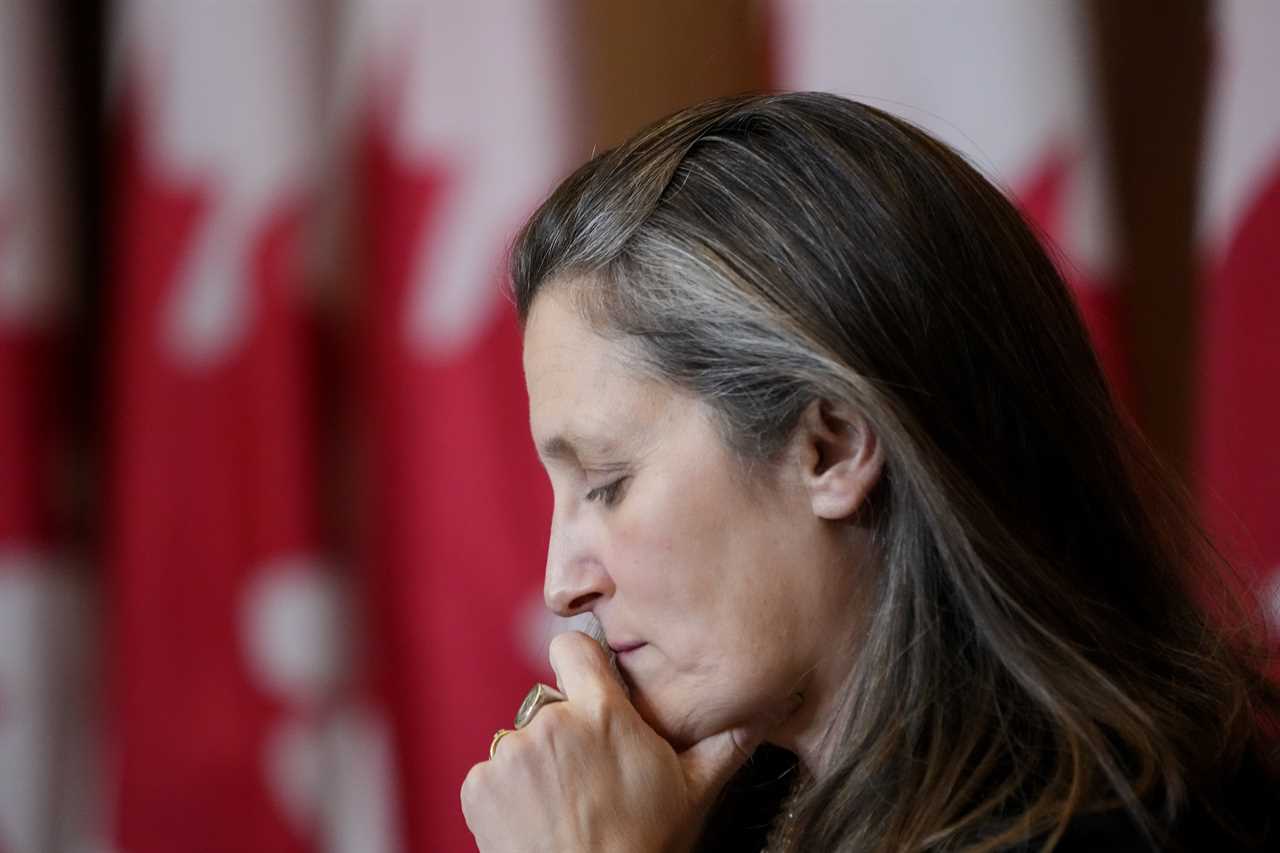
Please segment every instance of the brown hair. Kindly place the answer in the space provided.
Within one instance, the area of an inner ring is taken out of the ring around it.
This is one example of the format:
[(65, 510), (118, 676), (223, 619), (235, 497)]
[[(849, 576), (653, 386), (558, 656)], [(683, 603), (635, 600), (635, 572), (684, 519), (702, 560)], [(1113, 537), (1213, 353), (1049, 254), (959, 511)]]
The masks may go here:
[(567, 284), (596, 329), (634, 345), (642, 369), (701, 396), (716, 411), (726, 443), (751, 471), (768, 467), (808, 403), (841, 399), (864, 413), (883, 445), (886, 461), (869, 520), (880, 567), (865, 635), (851, 654), (843, 707), (828, 736), (832, 760), (795, 799), (794, 849), (902, 851), (929, 848), (989, 850), (1046, 832), (1050, 850), (1072, 815), (1123, 804), (1154, 839), (1199, 788), (1229, 771), (1258, 737), (1258, 720), (1275, 702), (1248, 651), (1251, 633), (1224, 634), (1191, 596), (1196, 573), (1218, 571), (1218, 562), (1185, 511), (1185, 499), (1117, 413), (1062, 278), (1015, 208), (956, 153), (910, 124), (870, 107), (816, 92), (717, 100), (679, 112), (582, 166), (536, 212), (515, 243), (510, 264), (515, 298), (522, 321), (542, 288)]

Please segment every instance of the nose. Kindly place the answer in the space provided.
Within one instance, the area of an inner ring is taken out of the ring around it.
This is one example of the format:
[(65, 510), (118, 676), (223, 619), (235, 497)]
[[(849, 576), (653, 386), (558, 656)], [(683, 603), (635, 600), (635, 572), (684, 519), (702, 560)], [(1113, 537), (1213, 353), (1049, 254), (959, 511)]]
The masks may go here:
[(568, 617), (592, 610), (599, 600), (613, 593), (613, 582), (598, 555), (586, 540), (570, 526), (553, 521), (549, 542), (544, 582), (544, 599), (547, 607), (559, 616)]

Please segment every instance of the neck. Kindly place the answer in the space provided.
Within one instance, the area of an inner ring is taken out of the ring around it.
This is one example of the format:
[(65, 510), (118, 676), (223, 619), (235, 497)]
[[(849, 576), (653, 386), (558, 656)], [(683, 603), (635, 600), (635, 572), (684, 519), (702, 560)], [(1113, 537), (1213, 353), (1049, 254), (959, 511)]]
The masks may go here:
[(769, 742), (790, 751), (796, 755), (801, 767), (810, 775), (819, 775), (824, 772), (831, 757), (831, 746), (828, 740), (828, 735), (839, 711), (839, 698), (842, 694), (845, 678), (834, 665), (839, 655), (831, 655), (825, 668), (816, 668), (809, 673), (798, 688), (802, 700), (793, 712), (766, 738)]
[[(867, 533), (860, 528), (829, 528), (834, 533), (830, 559), (832, 578), (845, 578), (846, 587), (830, 596), (831, 610), (822, 615), (830, 624), (844, 627), (833, 632), (833, 641), (818, 653), (812, 666), (798, 681), (796, 690), (802, 694), (804, 700), (767, 739), (771, 743), (795, 753), (803, 770), (814, 776), (824, 775), (832, 758), (831, 731), (842, 711), (843, 700), (849, 694), (853, 663), (864, 640), (865, 616), (870, 610), (870, 584), (856, 582), (859, 574), (865, 577), (873, 573), (875, 565)], [(848, 572), (851, 553), (855, 564), (866, 568), (862, 573)]]

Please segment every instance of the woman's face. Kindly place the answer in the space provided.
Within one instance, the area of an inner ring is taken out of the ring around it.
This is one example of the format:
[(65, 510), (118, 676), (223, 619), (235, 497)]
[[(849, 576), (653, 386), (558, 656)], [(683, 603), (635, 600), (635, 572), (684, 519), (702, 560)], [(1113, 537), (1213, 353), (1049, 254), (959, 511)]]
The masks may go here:
[(707, 404), (626, 366), (623, 347), (592, 332), (560, 287), (538, 296), (527, 322), (523, 353), (533, 435), (555, 493), (544, 589), (547, 606), (564, 616), (590, 611), (600, 620), (642, 717), (677, 748), (746, 722), (801, 690), (839, 678), (842, 638), (848, 635), (852, 594), (847, 529), (817, 515), (804, 475), (805, 448), (795, 442), (773, 474), (747, 490), (718, 434)]

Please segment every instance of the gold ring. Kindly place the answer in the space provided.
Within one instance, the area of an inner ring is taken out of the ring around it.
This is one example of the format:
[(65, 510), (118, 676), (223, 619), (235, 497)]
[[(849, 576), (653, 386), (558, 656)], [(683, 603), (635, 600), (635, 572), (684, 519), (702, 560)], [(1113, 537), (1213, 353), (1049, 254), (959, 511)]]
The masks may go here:
[(491, 760), (494, 758), (499, 741), (505, 736), (512, 733), (512, 730), (506, 729), (500, 729), (495, 732), (489, 748), (489, 757)]
[(538, 682), (528, 693), (521, 704), (515, 717), (514, 724), (515, 729), (521, 729), (529, 723), (541, 708), (553, 703), (566, 701), (567, 697), (562, 693), (554, 688)]

